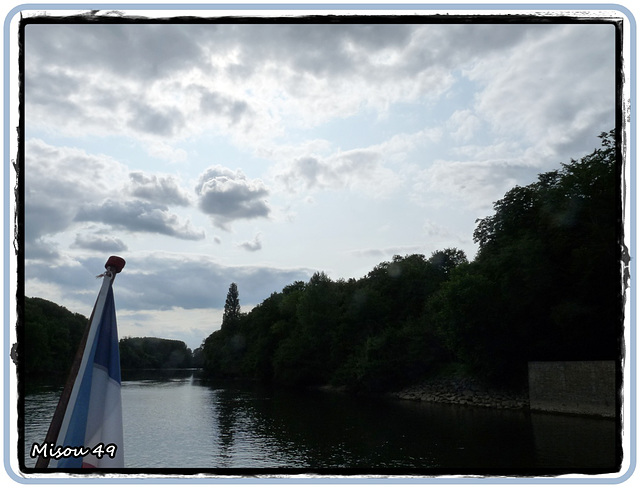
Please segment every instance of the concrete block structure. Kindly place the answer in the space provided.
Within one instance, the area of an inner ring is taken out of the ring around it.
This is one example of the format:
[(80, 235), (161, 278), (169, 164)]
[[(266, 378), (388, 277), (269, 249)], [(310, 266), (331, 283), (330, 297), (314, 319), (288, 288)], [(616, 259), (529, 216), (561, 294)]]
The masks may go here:
[(531, 410), (612, 417), (616, 417), (618, 405), (617, 400), (618, 393), (616, 385), (616, 361), (553, 361), (551, 362), (530, 362), (528, 367), (529, 381), (529, 402)]

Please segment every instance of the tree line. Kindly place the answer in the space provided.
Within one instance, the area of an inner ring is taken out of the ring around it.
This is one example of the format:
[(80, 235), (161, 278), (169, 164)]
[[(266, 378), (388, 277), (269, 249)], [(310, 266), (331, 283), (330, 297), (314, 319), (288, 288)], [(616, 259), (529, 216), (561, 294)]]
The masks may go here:
[(240, 311), (237, 285), (230, 285), (222, 326), (202, 342), (203, 370), (209, 378), (247, 378), (296, 386), (333, 385), (363, 392), (384, 391), (417, 381), (455, 364), (472, 375), (498, 385), (520, 387), (526, 385), (528, 361), (618, 359), (623, 352), (623, 309), (621, 169), (613, 131), (600, 135), (601, 145), (589, 155), (542, 174), (531, 185), (514, 187), (494, 204), (494, 215), (477, 220), (473, 238), (479, 250), (471, 262), (463, 252), (454, 248), (434, 251), (429, 257), (419, 254), (393, 257), (391, 261), (380, 263), (363, 278), (332, 280), (323, 272), (315, 273), (308, 282), (297, 281), (274, 293), (246, 314)]
[[(64, 381), (69, 371), (88, 321), (87, 317), (77, 313), (73, 313), (63, 307), (45, 299), (34, 297), (24, 297), (24, 345), (22, 349), (24, 356), (19, 358), (25, 378)], [(192, 351), (183, 341), (150, 337), (125, 337), (119, 340), (121, 370), (164, 369), (200, 367), (200, 349)]]
[(165, 339), (153, 337), (126, 337), (119, 340), (119, 346), (121, 369), (126, 370), (157, 369), (171, 369), (190, 368), (196, 365), (193, 352), (184, 342), (179, 340)]
[[(357, 391), (378, 392), (415, 382), (452, 365), (493, 383), (518, 386), (525, 384), (528, 360), (589, 360), (618, 359), (623, 352), (623, 267), (621, 169), (613, 131), (601, 134), (601, 146), (588, 155), (540, 175), (531, 185), (514, 187), (494, 204), (494, 214), (478, 221), (473, 236), (480, 250), (471, 262), (460, 249), (450, 248), (435, 251), (428, 257), (422, 254), (398, 256), (377, 265), (362, 279), (332, 280), (323, 272), (315, 273), (308, 282), (297, 281), (274, 293), (248, 313), (241, 313), (238, 286), (232, 282), (225, 304), (222, 327), (206, 338), (201, 347), (192, 352), (183, 342), (156, 338), (124, 338), (120, 340), (121, 369), (201, 367), (208, 378), (244, 378), (300, 386), (333, 384)], [(25, 298), (20, 366), (28, 378), (66, 377), (88, 319), (41, 298)]]

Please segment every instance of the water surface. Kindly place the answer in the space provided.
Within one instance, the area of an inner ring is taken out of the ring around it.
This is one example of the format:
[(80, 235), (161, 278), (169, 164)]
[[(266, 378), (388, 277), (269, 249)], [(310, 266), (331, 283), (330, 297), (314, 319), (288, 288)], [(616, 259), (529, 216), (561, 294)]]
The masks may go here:
[[(153, 378), (133, 378), (122, 382), (125, 463), (127, 468), (143, 470), (191, 470), (204, 472), (274, 470), (281, 472), (428, 474), (545, 474), (614, 472), (618, 470), (617, 451), (619, 438), (615, 420), (586, 417), (391, 400), (356, 398), (342, 394), (317, 391), (303, 392), (236, 384), (206, 385), (189, 372)], [(46, 389), (27, 393), (24, 406), (26, 467), (32, 467), (36, 462), (28, 457), (32, 442), (42, 443), (61, 390)]]

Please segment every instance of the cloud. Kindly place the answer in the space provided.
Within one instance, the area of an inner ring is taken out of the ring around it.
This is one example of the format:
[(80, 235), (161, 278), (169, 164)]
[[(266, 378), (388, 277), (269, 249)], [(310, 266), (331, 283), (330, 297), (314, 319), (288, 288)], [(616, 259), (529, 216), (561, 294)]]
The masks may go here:
[[(289, 191), (296, 193), (303, 190), (324, 189), (356, 189), (364, 193), (377, 196), (387, 195), (399, 187), (404, 179), (401, 171), (408, 154), (425, 145), (439, 140), (441, 136), (441, 129), (426, 129), (410, 134), (397, 134), (382, 142), (367, 147), (335, 151), (327, 155), (316, 154), (293, 157), (292, 161), (282, 163), (276, 171), (274, 178), (283, 181)], [(326, 152), (331, 150), (330, 145), (315, 141), (315, 146)], [(284, 155), (308, 150), (307, 145), (297, 149), (288, 148)]]
[(152, 174), (146, 174), (141, 171), (130, 172), (129, 177), (131, 181), (130, 190), (131, 195), (151, 202), (162, 203), (168, 205), (186, 206), (190, 205), (189, 197), (184, 190), (180, 188), (177, 178), (171, 175), (164, 176)]
[(164, 160), (167, 160), (173, 163), (183, 163), (187, 161), (188, 157), (188, 153), (183, 149), (175, 147), (165, 141), (154, 138), (141, 139), (141, 142), (146, 151), (151, 157)]
[[(548, 26), (530, 25), (522, 43), (513, 46), (498, 55), (476, 59), (463, 74), (483, 87), (476, 97), (475, 110), (497, 135), (507, 139), (520, 139), (538, 147), (541, 152), (559, 152), (563, 146), (585, 148), (586, 136), (592, 139), (601, 131), (609, 131), (615, 108), (615, 70), (614, 59), (615, 41), (613, 25), (580, 24)], [(594, 45), (600, 48), (585, 55), (584, 47)], [(571, 156), (563, 151), (562, 157)]]
[(153, 136), (163, 138), (180, 135), (186, 124), (185, 106), (171, 98), (176, 90), (169, 90), (167, 84), (178, 71), (206, 65), (205, 54), (193, 34), (199, 27), (174, 24), (53, 24), (30, 24), (25, 28), (30, 52), (25, 58), (27, 76), (25, 100), (32, 114), (31, 124), (35, 127), (45, 123), (54, 125), (58, 132), (73, 135), (81, 134), (118, 135), (133, 137)]
[(450, 133), (450, 136), (455, 140), (463, 143), (467, 143), (477, 136), (478, 132), (481, 128), (482, 122), (478, 116), (474, 114), (472, 110), (468, 109), (462, 109), (454, 112), (446, 123), (446, 126)]
[(253, 241), (247, 241), (242, 243), (237, 247), (240, 247), (250, 252), (254, 252), (258, 251), (262, 249), (262, 244), (260, 232), (255, 236)]
[[(75, 112), (74, 103), (71, 101), (73, 94), (81, 90), (81, 82), (72, 74), (62, 71), (57, 71), (52, 69), (48, 71), (43, 70), (35, 76), (26, 77), (25, 86), (29, 96), (29, 100), (33, 105), (45, 107), (49, 105), (54, 105), (56, 109), (66, 112), (71, 111)], [(66, 104), (63, 103), (67, 100)]]
[(251, 111), (247, 102), (233, 97), (223, 93), (219, 93), (211, 91), (204, 87), (198, 87), (197, 89), (200, 93), (200, 107), (203, 113), (208, 114), (213, 114), (228, 120), (230, 124), (236, 124), (244, 117), (251, 115)]
[[(326, 165), (322, 164), (318, 158), (309, 156), (296, 159), (289, 170), (288, 174), (284, 176), (285, 181), (290, 182), (296, 180), (301, 180), (304, 182), (307, 189), (313, 188), (320, 184), (320, 180), (327, 178), (326, 174), (331, 175), (333, 173)], [(296, 186), (294, 183), (290, 186)], [(334, 179), (330, 175), (330, 179)]]
[(93, 234), (77, 234), (74, 242), (70, 247), (77, 249), (86, 249), (114, 253), (122, 252), (129, 249), (123, 241), (106, 233), (95, 233)]
[[(516, 184), (527, 184), (535, 180), (538, 174), (550, 170), (599, 146), (597, 134), (610, 129), (614, 121), (615, 101), (615, 79), (613, 26), (589, 24), (555, 25), (531, 24), (515, 38), (517, 42), (492, 50), (484, 50), (484, 56), (471, 57), (460, 69), (460, 83), (475, 93), (473, 100), (465, 107), (453, 112), (446, 121), (446, 142), (450, 142), (450, 149), (439, 154), (430, 165), (428, 159), (412, 178), (414, 198), (423, 202), (435, 195), (442, 197), (439, 203), (444, 206), (455, 200), (464, 202), (469, 208), (486, 212), (491, 211), (491, 204)], [(513, 27), (501, 26), (493, 36), (495, 41), (508, 34)], [(584, 55), (585, 46), (596, 46), (593, 56)], [(472, 29), (468, 35), (472, 37), (476, 31)]]
[(121, 24), (92, 22), (87, 24), (29, 24), (25, 29), (31, 45), (29, 64), (47, 66), (53, 62), (100, 75), (111, 73), (116, 76), (136, 80), (145, 80), (170, 75), (179, 70), (187, 68), (193, 63), (205, 63), (205, 52), (192, 34), (200, 29), (196, 25), (164, 24)]
[(492, 202), (500, 198), (507, 191), (520, 181), (528, 181), (535, 178), (536, 170), (529, 164), (521, 160), (477, 160), (437, 161), (427, 169), (416, 175), (413, 184), (414, 195), (446, 196), (444, 199), (431, 198), (443, 207), (453, 200), (462, 201), (470, 208), (477, 211), (487, 211), (491, 209)]
[(408, 246), (398, 246), (383, 248), (374, 248), (358, 249), (349, 251), (349, 254), (359, 257), (369, 257), (377, 259), (391, 259), (394, 255), (399, 255), (403, 256), (409, 254), (420, 253), (424, 253), (425, 246), (421, 245), (410, 245)]
[(282, 74), (289, 74), (287, 67), (291, 66), (291, 73), (307, 72), (317, 77), (331, 77), (347, 73), (356, 73), (372, 51), (379, 59), (383, 60), (388, 49), (401, 47), (408, 39), (414, 27), (405, 25), (379, 24), (304, 24), (273, 24), (229, 25), (221, 26), (210, 40), (216, 43), (218, 49), (212, 52), (213, 63), (222, 70), (236, 75), (237, 79), (254, 77), (263, 65), (271, 68), (278, 66)]
[(29, 259), (41, 260), (51, 262), (55, 262), (60, 259), (61, 255), (58, 249), (58, 244), (44, 239), (45, 238), (38, 238), (27, 242), (28, 253), (26, 254)]
[[(609, 124), (614, 108), (613, 26), (589, 24), (389, 24), (171, 24), (127, 25), (97, 23), (84, 25), (29, 24), (26, 31), (27, 103), (33, 126), (46, 123), (67, 134), (109, 134), (144, 139), (150, 149), (170, 158), (185, 158), (185, 153), (171, 149), (171, 144), (203, 132), (223, 133), (245, 150), (261, 153), (274, 149), (292, 128), (309, 128), (369, 110), (373, 117), (385, 114), (397, 103), (418, 102), (428, 109), (445, 97), (457, 97), (461, 80), (480, 90), (469, 113), (470, 117), (449, 130), (464, 142), (470, 142), (478, 127), (504, 138), (519, 138), (565, 153), (588, 142), (594, 124)], [(295, 165), (313, 160), (324, 163), (318, 154), (297, 154)], [(602, 82), (611, 84), (611, 96), (601, 97)], [(584, 55), (585, 46), (595, 46), (588, 55)], [(323, 179), (306, 179), (314, 185)]]
[(204, 239), (204, 232), (193, 229), (189, 221), (182, 223), (177, 215), (169, 213), (168, 208), (163, 205), (139, 200), (125, 201), (116, 201), (108, 199), (98, 204), (89, 204), (81, 206), (76, 215), (75, 222), (94, 222), (108, 224), (117, 229), (124, 229), (134, 232), (147, 232), (161, 234), (187, 240), (199, 240)]
[[(290, 125), (305, 127), (354, 114), (365, 105), (385, 112), (393, 102), (417, 100), (421, 97), (435, 98), (450, 87), (454, 79), (447, 70), (484, 48), (497, 49), (520, 35), (518, 29), (494, 43), (479, 42), (487, 36), (494, 38), (496, 29), (481, 32), (475, 44), (457, 42), (454, 54), (449, 47), (461, 33), (457, 26), (384, 24), (327, 24), (182, 25), (178, 24), (121, 25), (113, 24), (66, 25), (62, 24), (29, 25), (27, 31), (27, 70), (29, 74), (26, 100), (38, 120), (55, 120), (57, 129), (85, 133), (90, 130), (134, 136), (179, 137), (223, 120), (219, 130), (230, 130), (237, 139), (255, 148), (282, 134), (283, 128)], [(462, 33), (466, 35), (479, 27), (464, 25)], [(253, 129), (249, 135), (241, 121), (249, 123)]]
[[(262, 266), (225, 266), (206, 256), (156, 252), (144, 255), (133, 253), (125, 256), (126, 266), (116, 279), (118, 309), (134, 311), (146, 310), (157, 311), (178, 308), (190, 309), (223, 308), (230, 283), (237, 282), (241, 303), (248, 305), (260, 303), (273, 293), (298, 280), (306, 281), (314, 273), (306, 268), (290, 269)], [(25, 269), (25, 280), (43, 283), (55, 283), (66, 290), (63, 300), (70, 303), (83, 302), (90, 303), (91, 294), (97, 293), (95, 276), (104, 270), (104, 260), (93, 258), (80, 258), (75, 262), (64, 267), (55, 267), (48, 263), (34, 263)]]
[(177, 107), (160, 107), (150, 102), (141, 101), (137, 100), (130, 100), (128, 104), (127, 126), (128, 126), (141, 132), (164, 137), (170, 137), (177, 133), (185, 124), (184, 115)]
[(55, 147), (37, 139), (28, 139), (25, 144), (25, 237), (28, 253), (35, 241), (49, 235), (54, 235), (67, 229), (73, 222), (78, 208), (83, 204), (105, 198), (110, 194), (121, 192), (118, 182), (126, 180), (127, 169), (114, 159), (106, 156), (89, 154), (83, 150), (67, 147)]
[[(204, 231), (195, 229), (188, 221), (184, 222), (175, 214), (170, 212), (167, 205), (185, 206), (190, 204), (186, 191), (181, 188), (176, 177), (146, 174), (142, 172), (131, 172), (116, 160), (102, 155), (92, 155), (76, 148), (52, 146), (38, 139), (29, 139), (26, 143), (25, 168), (25, 239), (27, 258), (34, 258), (44, 252), (53, 252), (54, 241), (42, 241), (45, 236), (54, 236), (84, 222), (93, 222), (136, 233), (145, 232), (161, 234), (188, 240), (199, 240), (204, 238)], [(100, 250), (122, 248), (122, 243), (109, 242), (80, 233), (73, 244), (78, 248)], [(128, 195), (140, 197), (132, 201)]]
[[(157, 314), (179, 310), (199, 311), (201, 317), (206, 318), (202, 311), (209, 310), (212, 318), (202, 323), (188, 323), (189, 313), (184, 314), (181, 321), (180, 314), (172, 313), (172, 317), (176, 318), (175, 328), (214, 329), (218, 326), (216, 311), (223, 309), (230, 282), (237, 283), (242, 307), (249, 307), (257, 304), (295, 281), (307, 281), (313, 274), (312, 270), (301, 268), (283, 268), (263, 266), (227, 266), (216, 262), (207, 256), (173, 254), (157, 252), (149, 254), (130, 253), (122, 256), (126, 259), (126, 265), (115, 281), (116, 302), (119, 314), (129, 315), (134, 312), (148, 313), (168, 320)], [(79, 313), (89, 314), (100, 286), (96, 276), (104, 271), (105, 260), (91, 257), (67, 261), (64, 266), (57, 266), (49, 262), (32, 261), (25, 269), (25, 287), (27, 296), (37, 296), (51, 300)], [(159, 332), (158, 337), (165, 337)]]
[(215, 166), (207, 169), (199, 178), (195, 190), (199, 198), (198, 203), (199, 208), (206, 214), (210, 216), (215, 225), (221, 229), (228, 230), (228, 225), (235, 220), (246, 219), (265, 218), (269, 216), (270, 208), (264, 199), (269, 193), (261, 180), (250, 180), (240, 171), (234, 172), (221, 166)]

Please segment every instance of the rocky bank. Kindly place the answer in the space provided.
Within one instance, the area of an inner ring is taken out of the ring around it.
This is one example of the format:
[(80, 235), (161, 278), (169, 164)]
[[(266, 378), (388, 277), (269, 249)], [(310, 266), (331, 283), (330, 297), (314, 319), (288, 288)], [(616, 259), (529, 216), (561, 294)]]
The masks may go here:
[(505, 409), (529, 409), (529, 398), (527, 392), (518, 392), (502, 390), (488, 387), (476, 380), (468, 378), (448, 378), (427, 381), (421, 384), (412, 386), (390, 394), (391, 397), (406, 400), (453, 404)]

